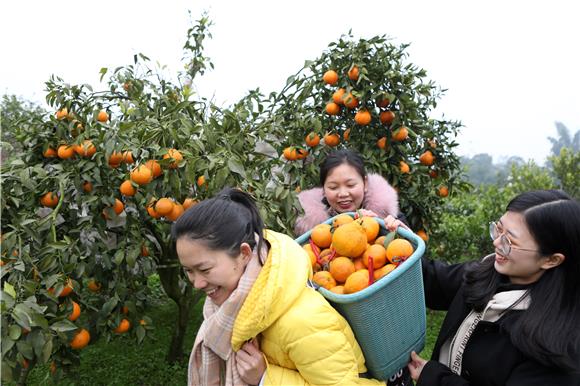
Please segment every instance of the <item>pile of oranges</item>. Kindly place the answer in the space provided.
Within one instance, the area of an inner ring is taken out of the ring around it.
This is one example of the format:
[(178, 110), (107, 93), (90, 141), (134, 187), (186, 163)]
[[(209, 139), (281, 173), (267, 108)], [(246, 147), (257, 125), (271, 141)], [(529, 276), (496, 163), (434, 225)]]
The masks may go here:
[(356, 219), (345, 213), (334, 218), (332, 224), (321, 223), (312, 229), (309, 242), (303, 246), (310, 258), (314, 272), (313, 281), (318, 285), (337, 294), (352, 294), (370, 286), (376, 281), (387, 275), (395, 269), (414, 252), (413, 245), (405, 239), (395, 237), (395, 233), (379, 236), (380, 225), (375, 218), (364, 216)]

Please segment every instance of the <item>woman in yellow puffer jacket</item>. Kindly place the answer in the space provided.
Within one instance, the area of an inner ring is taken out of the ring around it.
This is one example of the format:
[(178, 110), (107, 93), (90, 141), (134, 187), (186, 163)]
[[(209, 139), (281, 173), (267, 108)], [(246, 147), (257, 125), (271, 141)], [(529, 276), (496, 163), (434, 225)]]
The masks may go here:
[(179, 260), (194, 287), (205, 292), (204, 321), (198, 332), (190, 358), (188, 377), (188, 385), (385, 385), (382, 381), (359, 377), (366, 372), (363, 354), (347, 322), (321, 295), (308, 285), (311, 269), (309, 258), (301, 247), (288, 236), (264, 229), (258, 210), (250, 196), (236, 189), (226, 189), (217, 196), (191, 207), (174, 224), (172, 230)]

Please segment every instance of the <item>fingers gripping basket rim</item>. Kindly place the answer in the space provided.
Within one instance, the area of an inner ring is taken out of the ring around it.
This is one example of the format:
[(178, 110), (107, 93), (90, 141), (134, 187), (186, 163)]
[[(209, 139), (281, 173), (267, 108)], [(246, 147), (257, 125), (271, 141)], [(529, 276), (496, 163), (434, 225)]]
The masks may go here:
[[(414, 248), (413, 254), (387, 275), (362, 290), (352, 294), (337, 294), (322, 287), (316, 288), (349, 323), (364, 353), (368, 370), (374, 378), (385, 380), (407, 364), (411, 351), (420, 352), (424, 346), (426, 323), (426, 314), (421, 267), (421, 257), (425, 250), (424, 241), (412, 232), (401, 227), (397, 229), (397, 234), (410, 241)], [(310, 230), (295, 240), (302, 245), (308, 243), (311, 232)], [(387, 233), (383, 219), (374, 218), (379, 222), (382, 234)], [(324, 222), (332, 225), (334, 217)], [(354, 212), (348, 214), (354, 217)]]

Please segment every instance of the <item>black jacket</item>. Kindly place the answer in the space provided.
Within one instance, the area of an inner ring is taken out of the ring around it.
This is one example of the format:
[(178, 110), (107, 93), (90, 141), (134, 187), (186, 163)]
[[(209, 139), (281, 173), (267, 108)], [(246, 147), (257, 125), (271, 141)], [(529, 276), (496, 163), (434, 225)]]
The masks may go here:
[[(441, 347), (448, 339), (452, 339), (462, 322), (472, 309), (465, 302), (463, 288), (463, 277), (467, 263), (450, 265), (423, 258), (423, 278), (425, 287), (426, 305), (432, 309), (448, 311), (433, 350), (432, 360), (426, 363), (416, 386), (429, 386), (434, 385), (457, 386), (461, 385), (494, 386), (502, 385), (511, 386), (573, 386), (580, 386), (580, 374), (567, 374), (561, 370), (548, 367), (527, 356), (512, 344), (509, 333), (515, 322), (521, 315), (521, 311), (509, 311), (496, 322), (483, 321), (478, 324), (471, 336), (464, 351), (461, 376), (456, 375), (446, 366), (438, 362)], [(522, 289), (522, 286), (507, 285), (501, 290)]]

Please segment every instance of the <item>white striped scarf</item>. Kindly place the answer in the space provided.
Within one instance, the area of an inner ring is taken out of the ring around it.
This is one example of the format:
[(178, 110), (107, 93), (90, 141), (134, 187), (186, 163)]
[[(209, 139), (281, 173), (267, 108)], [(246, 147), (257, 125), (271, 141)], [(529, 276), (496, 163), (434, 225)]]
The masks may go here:
[[(231, 339), (233, 328), (237, 315), (261, 270), (261, 265), (256, 253), (253, 253), (238, 284), (238, 286), (221, 306), (216, 305), (207, 297), (203, 309), (204, 320), (197, 334), (193, 348), (190, 356), (188, 374), (188, 386), (211, 386), (215, 385), (236, 386), (243, 386), (247, 384), (242, 381), (237, 370), (235, 357), (232, 353)], [(221, 365), (225, 361), (225, 370)], [(266, 258), (263, 251), (263, 258)]]

